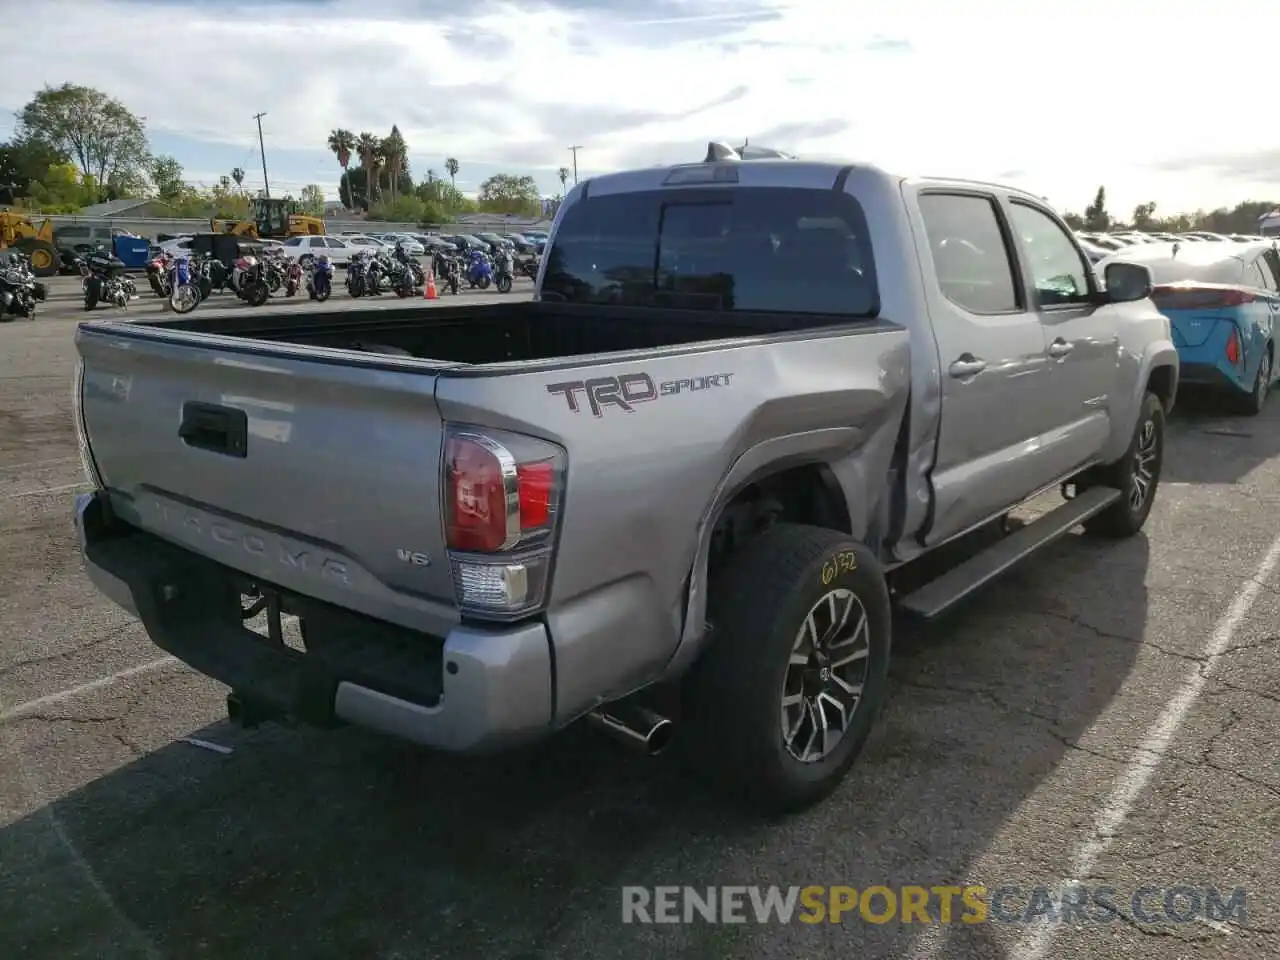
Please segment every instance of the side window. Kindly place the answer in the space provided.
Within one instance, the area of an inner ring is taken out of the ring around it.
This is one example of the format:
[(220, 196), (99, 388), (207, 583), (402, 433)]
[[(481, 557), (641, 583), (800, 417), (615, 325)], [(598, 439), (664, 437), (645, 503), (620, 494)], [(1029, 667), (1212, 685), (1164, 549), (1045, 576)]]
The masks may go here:
[(317, 238), (313, 237), (308, 239), (308, 246), (313, 249), (326, 248), (325, 238)]
[(1273, 291), (1280, 291), (1280, 255), (1272, 248), (1264, 252), (1259, 262), (1263, 265), (1270, 282), (1267, 288)]
[(327, 246), (332, 249), (344, 249), (346, 245), (342, 240), (331, 238), (327, 238)]
[(1270, 272), (1264, 265), (1262, 259), (1258, 257), (1245, 272), (1245, 282), (1261, 289), (1274, 289), (1274, 279), (1270, 276)]
[(920, 195), (919, 204), (941, 289), (949, 301), (964, 309), (977, 314), (1005, 313), (1020, 309), (1018, 290), (1011, 265), (1012, 260), (1000, 227), (993, 198), (958, 194), (927, 193)]
[(293, 247), (300, 246), (303, 238), (299, 237), (293, 237), (284, 242), (284, 246), (289, 247)]
[(1088, 272), (1082, 256), (1066, 231), (1042, 211), (1016, 201), (1011, 203), (1013, 227), (1020, 236), (1029, 260), (1035, 288), (1042, 306), (1086, 303), (1089, 298)]

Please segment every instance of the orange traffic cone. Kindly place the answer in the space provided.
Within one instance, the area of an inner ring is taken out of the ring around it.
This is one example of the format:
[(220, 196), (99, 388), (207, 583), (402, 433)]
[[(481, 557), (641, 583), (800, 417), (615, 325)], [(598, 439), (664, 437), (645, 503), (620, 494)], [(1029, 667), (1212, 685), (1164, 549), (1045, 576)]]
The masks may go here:
[(434, 271), (428, 273), (427, 279), (424, 292), (424, 299), (429, 300), (434, 300), (439, 298), (434, 277)]

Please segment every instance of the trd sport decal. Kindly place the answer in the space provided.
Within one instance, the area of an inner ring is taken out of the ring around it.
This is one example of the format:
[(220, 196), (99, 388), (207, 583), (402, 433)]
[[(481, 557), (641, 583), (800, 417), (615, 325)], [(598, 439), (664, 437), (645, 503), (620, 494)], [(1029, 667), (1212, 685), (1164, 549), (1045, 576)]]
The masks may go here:
[(570, 412), (581, 413), (580, 395), (585, 395), (587, 405), (594, 417), (601, 417), (605, 407), (614, 407), (628, 413), (634, 412), (636, 405), (653, 401), (660, 398), (713, 388), (728, 387), (734, 374), (724, 373), (665, 381), (657, 383), (647, 373), (633, 373), (622, 375), (548, 384), (546, 388), (550, 394), (564, 396)]

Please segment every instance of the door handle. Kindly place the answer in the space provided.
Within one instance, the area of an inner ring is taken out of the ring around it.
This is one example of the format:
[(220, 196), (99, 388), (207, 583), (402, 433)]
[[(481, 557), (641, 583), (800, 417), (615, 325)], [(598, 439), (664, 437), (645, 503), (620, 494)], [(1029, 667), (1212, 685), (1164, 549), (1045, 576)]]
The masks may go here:
[(972, 356), (966, 352), (949, 366), (949, 373), (953, 378), (962, 379), (973, 376), (983, 371), (988, 366), (986, 361)]
[(1073, 345), (1060, 338), (1058, 338), (1049, 345), (1048, 354), (1054, 358), (1062, 358), (1068, 355), (1073, 349)]
[(247, 458), (247, 414), (242, 410), (211, 404), (192, 401), (184, 404), (178, 433), (183, 442), (191, 447), (237, 458)]

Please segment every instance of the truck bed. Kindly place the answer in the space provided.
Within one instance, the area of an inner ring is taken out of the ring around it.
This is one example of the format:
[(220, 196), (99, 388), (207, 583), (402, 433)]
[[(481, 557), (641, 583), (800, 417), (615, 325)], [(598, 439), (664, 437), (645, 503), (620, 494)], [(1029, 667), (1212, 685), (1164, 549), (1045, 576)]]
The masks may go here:
[(278, 313), (270, 309), (197, 312), (182, 318), (140, 322), (132, 326), (403, 356), (451, 364), (478, 365), (563, 358), (641, 350), (778, 333), (848, 322), (847, 318), (775, 314), (726, 313), (702, 310), (621, 307), (517, 301), (490, 305), (428, 306), (418, 304), (361, 307), (341, 312)]

